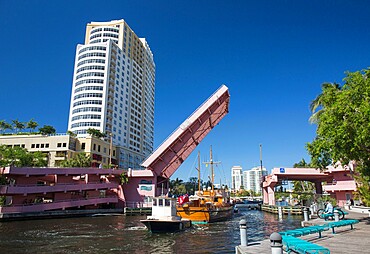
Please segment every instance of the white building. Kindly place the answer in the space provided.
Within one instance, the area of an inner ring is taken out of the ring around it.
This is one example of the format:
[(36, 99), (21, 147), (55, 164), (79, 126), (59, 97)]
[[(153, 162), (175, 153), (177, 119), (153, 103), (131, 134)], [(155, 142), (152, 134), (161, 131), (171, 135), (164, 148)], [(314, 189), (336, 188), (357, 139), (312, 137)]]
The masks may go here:
[(244, 183), (243, 181), (244, 189), (253, 191), (256, 193), (262, 193), (262, 189), (260, 185), (261, 185), (262, 179), (263, 176), (267, 175), (267, 170), (263, 166), (262, 170), (261, 167), (255, 167), (250, 170), (249, 170), (243, 172), (243, 177)]
[(87, 129), (92, 128), (96, 129), (111, 136), (113, 144), (118, 146), (119, 151), (118, 155), (119, 167), (124, 168), (138, 168), (140, 164), (153, 150), (154, 136), (154, 100), (155, 78), (155, 65), (152, 53), (146, 40), (137, 36), (124, 20), (116, 20), (108, 22), (94, 22), (87, 24), (86, 30), (85, 43), (77, 45), (71, 96), (68, 130), (72, 131), (80, 137), (86, 136)]
[(231, 170), (232, 172), (232, 190), (234, 191), (238, 191), (240, 190), (242, 185), (243, 185), (243, 180), (242, 167), (240, 166), (233, 166)]

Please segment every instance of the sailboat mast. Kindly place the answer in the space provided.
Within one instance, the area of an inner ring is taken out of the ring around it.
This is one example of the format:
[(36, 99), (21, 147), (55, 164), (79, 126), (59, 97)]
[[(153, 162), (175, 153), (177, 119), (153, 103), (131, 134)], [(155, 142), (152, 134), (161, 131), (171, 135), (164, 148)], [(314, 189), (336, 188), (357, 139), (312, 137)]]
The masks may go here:
[(202, 162), (205, 163), (207, 167), (209, 163), (210, 165), (211, 173), (211, 177), (210, 179), (212, 187), (212, 191), (211, 193), (213, 196), (214, 190), (214, 167), (213, 169), (214, 164), (218, 164), (220, 163), (219, 161), (215, 162), (213, 161), (212, 146), (210, 148), (210, 161), (206, 162)]
[(212, 150), (212, 145), (210, 148), (210, 158), (211, 172), (211, 176), (212, 192), (212, 196), (214, 193), (214, 176), (213, 165)]
[(198, 172), (198, 191), (201, 191), (200, 186), (201, 182), (200, 177), (200, 151), (198, 151), (198, 170), (197, 168)]

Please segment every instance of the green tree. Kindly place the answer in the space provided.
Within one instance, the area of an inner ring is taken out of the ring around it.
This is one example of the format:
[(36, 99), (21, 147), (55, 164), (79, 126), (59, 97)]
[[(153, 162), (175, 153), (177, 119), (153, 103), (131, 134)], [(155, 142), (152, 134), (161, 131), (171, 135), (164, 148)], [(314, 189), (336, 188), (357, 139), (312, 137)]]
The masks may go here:
[(325, 105), (329, 105), (333, 102), (327, 97), (335, 96), (341, 89), (340, 85), (336, 83), (324, 83), (322, 86), (322, 90), (325, 91), (325, 94), (323, 93), (319, 95), (312, 101), (310, 105), (310, 109), (312, 113), (311, 117), (309, 119), (310, 123), (317, 123), (319, 119), (321, 114), (325, 112)]
[[(293, 185), (293, 197), (295, 198), (299, 198), (302, 204), (303, 204), (307, 203), (305, 202), (311, 199), (314, 193), (315, 187), (314, 183), (307, 181), (300, 181), (296, 180), (298, 181), (292, 181)], [(310, 163), (308, 163), (302, 158), (299, 162), (294, 164), (293, 167), (296, 168), (309, 168), (311, 167)]]
[(27, 128), (31, 129), (30, 130), (30, 132), (34, 132), (34, 131), (38, 126), (39, 124), (36, 122), (32, 120), (34, 119), (30, 119), (27, 123)]
[(25, 148), (17, 147), (11, 148), (13, 147), (8, 147), (5, 145), (0, 145), (0, 167), (3, 167), (12, 165), (18, 167), (29, 167), (38, 166), (38, 167), (47, 165), (46, 156), (46, 155), (39, 152), (32, 153), (28, 152)]
[(172, 194), (177, 195), (181, 195), (186, 193), (186, 188), (184, 183), (182, 179), (176, 178), (175, 180), (171, 180), (170, 183), (170, 190)]
[(107, 135), (98, 130), (93, 128), (88, 128), (86, 132), (90, 135), (98, 138), (102, 138), (106, 136)]
[(60, 165), (62, 167), (90, 167), (91, 165), (91, 157), (85, 153), (84, 152), (76, 154), (73, 158), (66, 160), (62, 161)]
[(5, 120), (0, 120), (0, 126), (1, 134), (3, 134), (4, 133), (6, 128), (6, 124), (7, 124)]
[(46, 135), (55, 134), (56, 132), (55, 128), (53, 126), (47, 125), (42, 126), (44, 127), (39, 128), (40, 133), (44, 135)]
[(65, 133), (68, 135), (72, 137), (76, 137), (78, 135), (73, 132), (69, 130)]
[(327, 166), (338, 161), (345, 165), (351, 161), (355, 162), (357, 174), (355, 177), (362, 200), (365, 204), (370, 205), (370, 189), (369, 185), (370, 177), (370, 102), (370, 68), (365, 70), (354, 72), (347, 72), (342, 87), (335, 84), (329, 85), (325, 83), (322, 87), (322, 93), (314, 100), (313, 115), (310, 117), (316, 120), (312, 122), (317, 123), (316, 138), (305, 146), (311, 156), (311, 164), (324, 170)]
[(4, 134), (7, 129), (12, 130), (12, 128), (13, 128), (11, 124), (8, 123), (4, 120), (0, 120), (0, 126), (1, 134)]
[(16, 120), (12, 120), (13, 126), (13, 127), (17, 134), (19, 132), (25, 128), (25, 124), (22, 122), (18, 121), (18, 119), (14, 119)]

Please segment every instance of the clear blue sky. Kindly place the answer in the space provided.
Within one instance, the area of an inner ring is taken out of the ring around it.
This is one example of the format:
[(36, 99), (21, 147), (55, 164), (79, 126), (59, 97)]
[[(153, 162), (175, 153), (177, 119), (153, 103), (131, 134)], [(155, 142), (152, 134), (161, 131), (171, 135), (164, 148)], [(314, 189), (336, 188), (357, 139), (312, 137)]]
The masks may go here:
[(223, 162), (216, 174), (216, 180), (230, 178), (230, 168), (234, 165), (241, 165), (244, 170), (259, 165), (259, 144), (263, 144), (263, 163), (269, 170), (274, 167), (289, 167), (303, 158), (310, 161), (304, 146), (315, 137), (315, 126), (309, 124), (309, 104), (320, 92), (322, 82), (342, 82), (345, 71), (355, 71), (370, 67), (370, 1), (299, 1), (295, 0), (275, 1), (206, 1), (198, 0), (176, 1), (136, 1), (112, 0), (100, 1), (0, 0), (0, 74), (1, 85), (0, 96), (1, 106), (0, 119), (27, 121), (33, 117), (41, 125), (52, 125), (60, 132), (66, 132), (76, 44), (84, 42), (86, 23), (93, 21), (126, 20), (138, 36), (146, 38), (155, 56), (156, 69), (155, 148), (222, 84), (227, 84), (231, 95), (229, 113), (210, 133), (173, 176), (186, 179), (197, 174), (193, 167), (197, 150), (201, 151), (203, 161), (208, 156), (209, 146), (213, 145), (214, 158)]

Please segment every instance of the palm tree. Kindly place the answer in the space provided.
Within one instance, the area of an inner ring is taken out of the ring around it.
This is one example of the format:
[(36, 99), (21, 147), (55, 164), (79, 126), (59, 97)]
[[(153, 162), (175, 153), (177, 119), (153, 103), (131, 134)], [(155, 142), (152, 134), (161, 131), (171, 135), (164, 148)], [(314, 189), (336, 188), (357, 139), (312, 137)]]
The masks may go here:
[(22, 122), (18, 121), (18, 119), (14, 119), (16, 120), (12, 120), (13, 126), (14, 130), (15, 128), (16, 133), (17, 133), (24, 129), (25, 128), (25, 124)]
[(90, 167), (91, 165), (91, 157), (85, 153), (78, 153), (75, 157), (68, 160), (65, 160), (61, 162), (61, 167)]
[(329, 105), (334, 102), (333, 101), (333, 94), (335, 97), (335, 93), (336, 93), (342, 90), (339, 84), (335, 83), (326, 83), (322, 84), (322, 93), (317, 96), (311, 103), (310, 105), (310, 109), (312, 113), (311, 117), (309, 118), (309, 122), (312, 123), (317, 123), (320, 117), (325, 110), (325, 106)]
[(7, 130), (12, 130), (12, 125), (9, 123), (5, 123), (5, 125), (4, 129), (6, 130), (9, 129)]
[(31, 133), (31, 131), (34, 132), (34, 128), (35, 129), (37, 128), (39, 124), (32, 119), (28, 121), (27, 124), (27, 128), (31, 129), (30, 130)]
[(6, 128), (6, 124), (8, 124), (4, 121), (6, 120), (0, 120), (0, 126), (1, 134), (4, 134)]
[(88, 128), (86, 132), (90, 135), (98, 138), (102, 138), (106, 136), (107, 135), (103, 133), (97, 129), (92, 128)]

